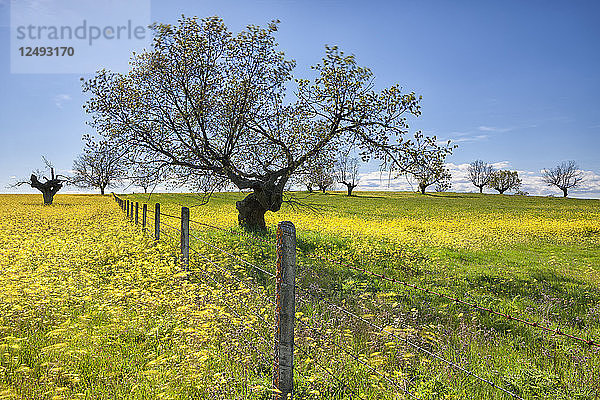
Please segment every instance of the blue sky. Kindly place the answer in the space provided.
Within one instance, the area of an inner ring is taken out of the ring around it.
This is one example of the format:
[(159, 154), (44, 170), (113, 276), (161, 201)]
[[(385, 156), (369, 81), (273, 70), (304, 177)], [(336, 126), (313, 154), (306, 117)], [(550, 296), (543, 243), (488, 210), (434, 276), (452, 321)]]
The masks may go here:
[[(174, 22), (182, 14), (201, 17), (215, 15), (222, 16), (231, 30), (237, 31), (249, 24), (264, 24), (273, 19), (281, 20), (278, 38), (282, 51), (297, 61), (296, 75), (306, 76), (310, 65), (317, 63), (324, 54), (324, 45), (338, 45), (346, 52), (355, 54), (359, 63), (372, 69), (379, 88), (397, 83), (422, 95), (423, 116), (411, 121), (411, 128), (445, 139), (453, 139), (459, 146), (449, 161), (455, 176), (454, 189), (464, 191), (476, 190), (464, 182), (464, 166), (470, 161), (480, 159), (523, 172), (526, 190), (533, 194), (561, 193), (539, 184), (539, 171), (564, 160), (575, 159), (588, 177), (588, 183), (573, 195), (581, 197), (600, 197), (600, 53), (597, 46), (600, 41), (600, 2), (594, 1), (396, 1), (163, 1), (153, 0), (150, 9), (151, 21)], [(13, 176), (26, 178), (33, 169), (40, 167), (42, 154), (52, 160), (58, 169), (68, 171), (74, 158), (81, 150), (81, 134), (93, 132), (85, 124), (87, 118), (81, 107), (86, 98), (81, 92), (80, 77), (90, 74), (24, 74), (10, 73), (10, 1), (0, 0), (0, 192), (14, 192), (6, 189)], [(377, 183), (374, 165), (365, 165), (363, 188), (387, 187), (386, 182)], [(124, 65), (123, 55), (107, 52), (97, 67)], [(403, 180), (391, 184), (390, 188), (407, 188)], [(35, 0), (51, 8), (59, 1)]]

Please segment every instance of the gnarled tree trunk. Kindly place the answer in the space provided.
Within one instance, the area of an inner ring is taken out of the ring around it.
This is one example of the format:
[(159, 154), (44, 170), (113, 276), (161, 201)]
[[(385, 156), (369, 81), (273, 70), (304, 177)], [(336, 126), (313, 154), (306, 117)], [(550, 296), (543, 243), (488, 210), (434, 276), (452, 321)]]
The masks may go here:
[(63, 180), (57, 179), (54, 175), (54, 170), (52, 167), (51, 172), (51, 179), (43, 183), (38, 179), (36, 175), (32, 174), (30, 178), (30, 186), (42, 192), (43, 197), (44, 205), (50, 205), (53, 203), (53, 199), (55, 195), (62, 187)]
[(421, 194), (425, 194), (425, 192), (427, 185), (421, 184), (419, 184), (419, 190)]
[(283, 202), (283, 190), (273, 185), (263, 184), (254, 187), (253, 192), (240, 201), (236, 202), (236, 207), (238, 211), (238, 221), (241, 226), (251, 230), (266, 230), (266, 225), (264, 216), (267, 211), (271, 211), (275, 212), (279, 210)]
[(358, 185), (353, 185), (348, 183), (344, 183), (347, 187), (347, 196), (351, 196), (353, 189)]
[(563, 193), (563, 197), (567, 197), (568, 193), (568, 189), (566, 188), (562, 188)]

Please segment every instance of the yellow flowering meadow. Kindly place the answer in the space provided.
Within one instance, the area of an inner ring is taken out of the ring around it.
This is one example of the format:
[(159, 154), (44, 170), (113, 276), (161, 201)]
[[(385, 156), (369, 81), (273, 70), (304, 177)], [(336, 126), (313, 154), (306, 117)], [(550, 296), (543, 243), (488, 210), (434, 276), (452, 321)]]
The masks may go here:
[(250, 366), (257, 363), (252, 351), (241, 356), (234, 351), (249, 345), (234, 327), (241, 322), (222, 303), (230, 296), (243, 297), (235, 287), (223, 292), (189, 278), (182, 271), (171, 248), (163, 243), (155, 244), (128, 223), (110, 197), (58, 195), (53, 206), (42, 206), (39, 195), (0, 195), (0, 399), (66, 399), (87, 398), (122, 399), (169, 398), (229, 398), (226, 394), (237, 393), (232, 378), (264, 383), (263, 377), (252, 373)]

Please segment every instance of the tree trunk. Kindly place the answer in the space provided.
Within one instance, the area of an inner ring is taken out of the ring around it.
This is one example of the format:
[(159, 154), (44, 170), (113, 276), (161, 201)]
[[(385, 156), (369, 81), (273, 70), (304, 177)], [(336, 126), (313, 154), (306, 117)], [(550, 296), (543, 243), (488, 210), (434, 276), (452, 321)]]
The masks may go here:
[(104, 195), (105, 193), (105, 187), (103, 186), (100, 187), (101, 195)]
[(505, 189), (497, 189), (501, 195), (502, 194), (507, 190)]
[(483, 191), (483, 186), (479, 186), (480, 192), (481, 195)]
[(352, 194), (353, 189), (357, 186), (356, 185), (346, 184), (347, 188), (347, 196), (351, 196)]
[(307, 184), (307, 189), (309, 193), (313, 193), (313, 189), (312, 186), (308, 185)]
[(266, 230), (266, 225), (264, 217), (266, 211), (271, 211), (275, 212), (279, 210), (283, 202), (283, 196), (282, 189), (278, 189), (273, 186), (269, 187), (265, 186), (256, 186), (253, 192), (240, 201), (236, 202), (236, 207), (238, 211), (238, 221), (241, 226), (251, 230)]
[(419, 188), (421, 194), (425, 194), (425, 191), (427, 186), (422, 184), (421, 185), (420, 183)]
[(567, 194), (568, 189), (566, 188), (562, 188), (563, 193), (563, 197), (567, 197), (567, 196), (568, 192)]
[(54, 193), (53, 194), (51, 190), (41, 190), (43, 197), (44, 205), (52, 205), (53, 201)]
[(42, 192), (43, 196), (44, 205), (51, 205), (53, 202), (53, 198), (56, 193), (62, 188), (62, 181), (54, 177), (54, 171), (55, 170), (51, 169), (52, 179), (47, 181), (43, 183), (39, 181), (37, 177), (33, 174), (31, 175), (30, 180), (30, 186)]
[(326, 188), (324, 187), (322, 187), (321, 190), (324, 195), (326, 192)]

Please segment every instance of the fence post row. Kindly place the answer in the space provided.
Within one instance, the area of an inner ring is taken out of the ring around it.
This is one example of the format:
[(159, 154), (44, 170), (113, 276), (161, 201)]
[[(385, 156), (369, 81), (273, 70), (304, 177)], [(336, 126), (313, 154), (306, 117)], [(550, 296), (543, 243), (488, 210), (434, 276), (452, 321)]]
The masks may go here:
[(139, 221), (139, 202), (135, 202), (135, 224), (138, 225)]
[(142, 229), (145, 233), (146, 230), (147, 220), (147, 205), (148, 204), (144, 203), (142, 209)]
[(126, 215), (128, 219), (130, 215), (130, 213), (129, 202), (131, 201), (127, 200), (126, 201)]
[(154, 225), (155, 229), (154, 236), (155, 236), (155, 240), (158, 241), (160, 240), (160, 203), (156, 203), (155, 206), (155, 214), (154, 212), (155, 217), (155, 221)]
[(188, 207), (182, 207), (181, 212), (181, 253), (183, 266), (186, 271), (189, 269), (189, 227), (190, 211)]
[(295, 281), (296, 259), (296, 235), (295, 226), (290, 221), (283, 221), (278, 224), (277, 233), (277, 252), (276, 293), (276, 324), (274, 356), (273, 386), (281, 392), (274, 393), (274, 399), (293, 400), (293, 365), (295, 310)]

